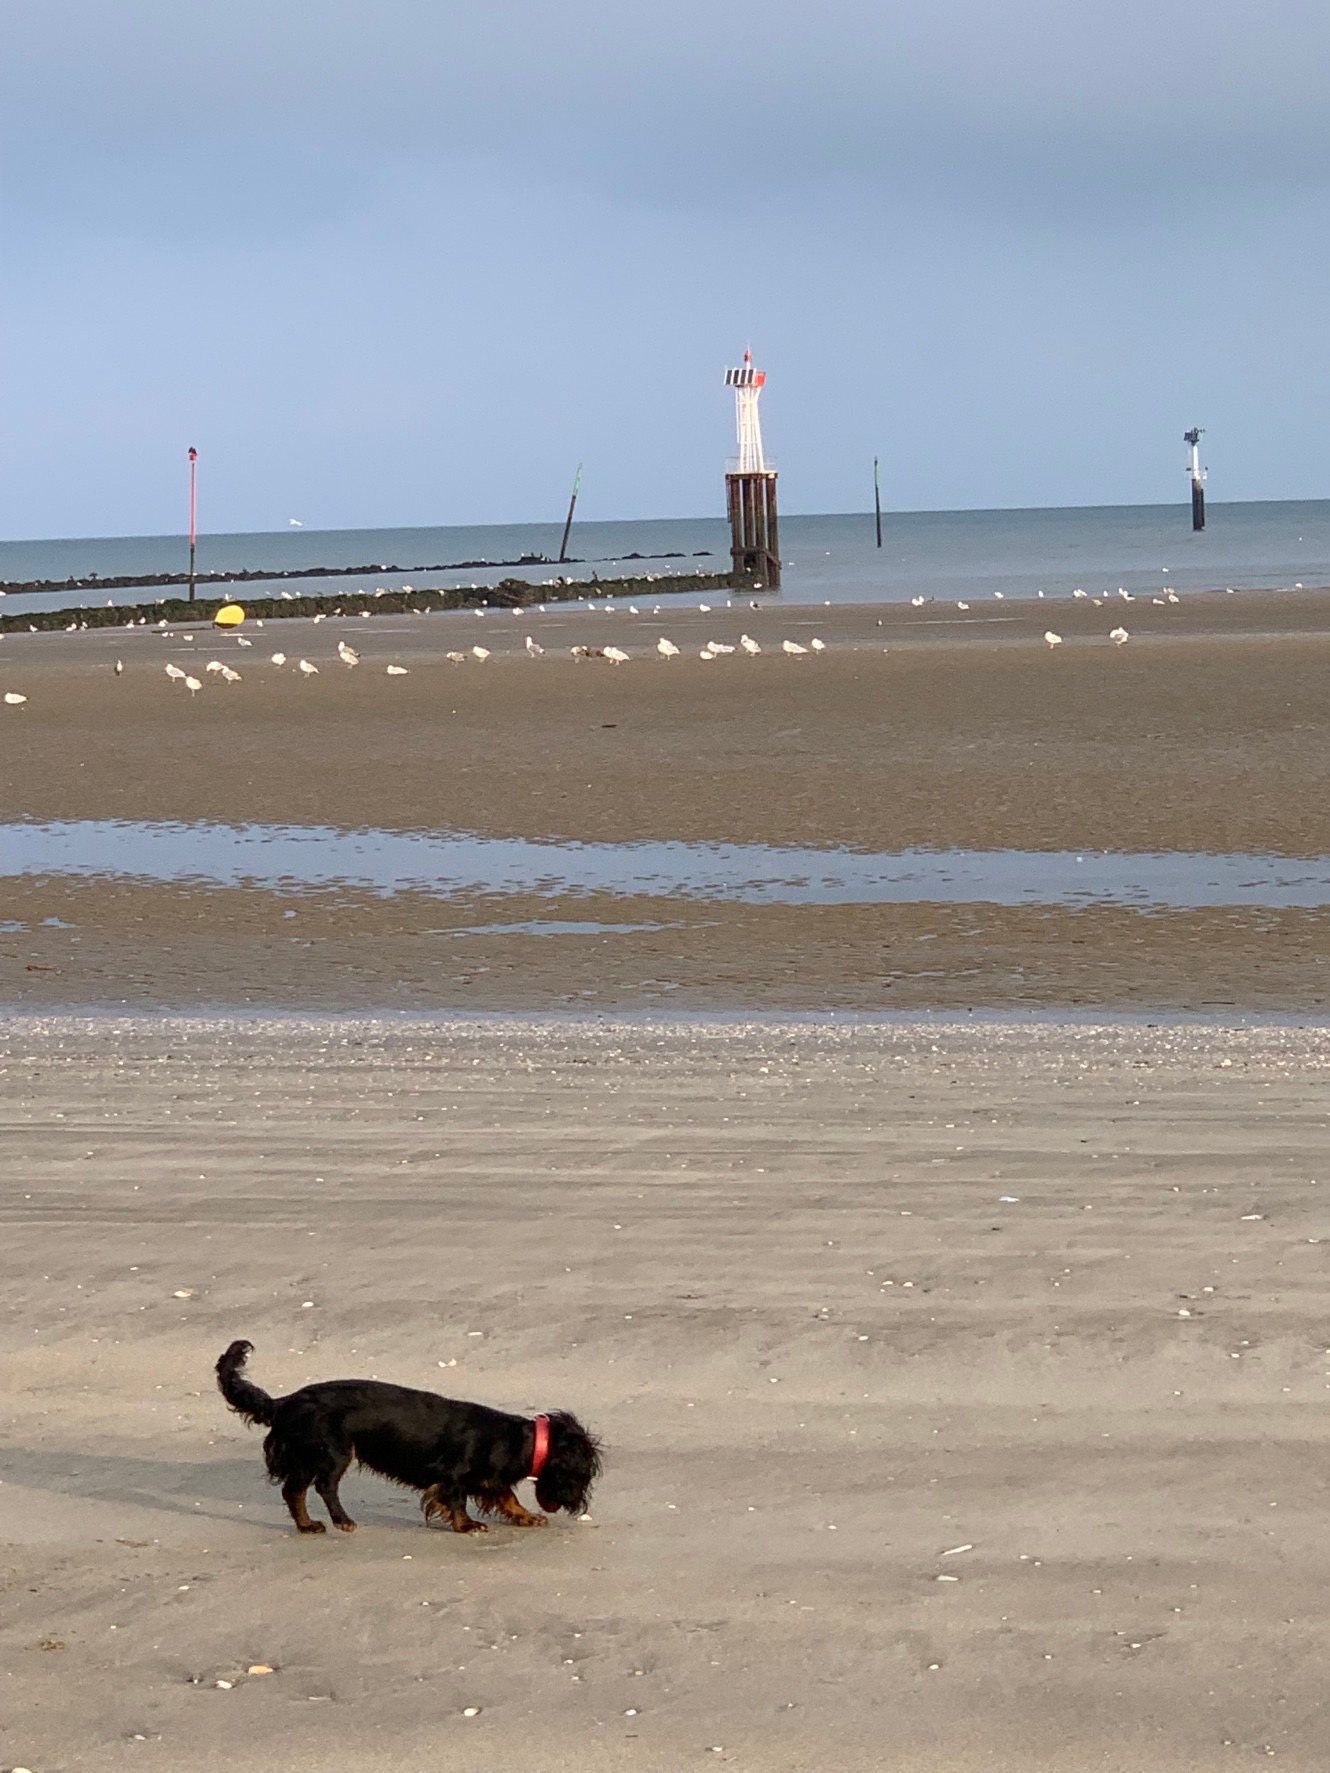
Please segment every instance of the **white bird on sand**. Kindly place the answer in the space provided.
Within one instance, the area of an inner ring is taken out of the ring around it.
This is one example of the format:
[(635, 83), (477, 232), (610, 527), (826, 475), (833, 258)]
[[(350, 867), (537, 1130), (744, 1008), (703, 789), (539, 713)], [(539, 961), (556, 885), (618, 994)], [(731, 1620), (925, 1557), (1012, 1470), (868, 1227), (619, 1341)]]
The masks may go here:
[(627, 613), (631, 614), (635, 616), (640, 614), (638, 607), (630, 604), (627, 608)]
[(386, 668), (386, 675), (399, 676), (408, 674), (407, 668), (396, 665), (388, 665)]
[(186, 688), (190, 691), (191, 699), (203, 686), (200, 680), (192, 676), (186, 676), (184, 680)]
[(6, 692), (3, 699), (6, 705), (13, 706), (17, 706), (25, 704), (28, 698), (25, 695), (15, 692)]
[(1043, 589), (1039, 589), (1037, 592), (1037, 597), (1042, 600), (1045, 596), (1045, 593)]
[(663, 637), (658, 640), (656, 649), (661, 656), (666, 658), (677, 657), (679, 653), (679, 647), (667, 639)]
[(229, 684), (241, 681), (241, 674), (229, 667), (222, 665), (220, 674), (224, 682)]
[(912, 607), (923, 607), (926, 601), (923, 595), (917, 595), (910, 599)]
[(1005, 594), (1000, 591), (996, 591), (993, 593), (995, 600), (1004, 600)]
[(291, 601), (295, 600), (294, 598), (294, 594), (287, 590), (283, 589), (280, 592), (281, 599)]
[(826, 650), (825, 643), (819, 638), (814, 637), (810, 642), (811, 648), (815, 652), (820, 653)]
[[(241, 647), (248, 648), (252, 647), (253, 642), (245, 637), (237, 636), (237, 644)], [(262, 626), (261, 622), (259, 625)]]
[(122, 660), (115, 660), (114, 672), (117, 676), (123, 674), (124, 667)]
[(209, 673), (216, 673), (221, 672), (224, 668), (221, 661), (215, 659), (208, 661), (205, 670)]
[(699, 657), (702, 662), (714, 662), (715, 655), (707, 649), (702, 649), (699, 654)]
[(451, 651), (446, 654), (447, 661), (455, 664), (466, 663), (466, 654), (458, 651)]
[(618, 665), (628, 661), (630, 656), (626, 651), (614, 646), (610, 646), (603, 649), (603, 656), (613, 664)]
[(704, 603), (700, 603), (697, 607), (700, 613), (711, 613), (712, 606), (710, 606)]
[(320, 612), (315, 614), (312, 619), (314, 624), (317, 625), (326, 619), (326, 612)]
[(280, 667), (286, 663), (286, 655), (281, 652), (275, 652), (271, 657), (271, 662)]
[(171, 663), (167, 663), (164, 668), (167, 675), (173, 680), (184, 680), (187, 674), (179, 667)]
[(339, 640), (337, 647), (338, 656), (344, 664), (352, 668), (359, 664), (360, 654), (343, 640)]
[(1134, 600), (1134, 595), (1121, 586), (1118, 589), (1118, 594), (1121, 599), (1125, 601), (1130, 601)]
[(1074, 599), (1085, 599), (1088, 595), (1083, 588), (1077, 588), (1073, 590), (1072, 595)]
[(965, 601), (958, 601), (956, 607), (962, 611), (968, 611), (970, 608), (970, 604)]
[(1118, 627), (1110, 631), (1109, 637), (1115, 644), (1119, 646), (1126, 643), (1130, 637), (1126, 628)]
[(1165, 587), (1165, 599), (1170, 604), (1178, 604), (1180, 601), (1178, 594), (1170, 587)]
[(762, 648), (753, 638), (745, 633), (741, 636), (740, 644), (744, 651), (751, 656), (760, 654)]
[(536, 657), (543, 654), (544, 648), (534, 640), (533, 636), (527, 635), (525, 642), (526, 650), (531, 657)]
[(302, 674), (308, 676), (318, 674), (318, 667), (307, 660), (302, 658), (298, 663), (298, 668)]
[(1051, 630), (1047, 630), (1044, 634), (1043, 638), (1050, 648), (1054, 648), (1063, 644), (1062, 636)]
[(482, 646), (476, 645), (471, 648), (472, 655), (478, 660), (482, 662), (490, 657), (490, 651)]
[(789, 655), (802, 655), (807, 653), (808, 649), (799, 643), (787, 639), (782, 642), (782, 648), (783, 652)]
[(734, 653), (737, 649), (732, 645), (709, 640), (706, 648), (714, 655), (729, 655)]

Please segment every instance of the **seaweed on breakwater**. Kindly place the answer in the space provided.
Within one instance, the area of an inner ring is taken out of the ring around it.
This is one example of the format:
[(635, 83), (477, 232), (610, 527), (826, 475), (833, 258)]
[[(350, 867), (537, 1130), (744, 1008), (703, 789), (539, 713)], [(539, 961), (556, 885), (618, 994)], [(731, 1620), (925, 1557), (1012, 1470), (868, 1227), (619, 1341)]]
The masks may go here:
[[(457, 587), (444, 589), (279, 597), (244, 600), (243, 606), (249, 619), (266, 620), (318, 615), (356, 617), (362, 614), (423, 613), (484, 607), (515, 609), (592, 597), (657, 596), (730, 590), (749, 585), (730, 572), (668, 575), (651, 575), (538, 584), (509, 577), (490, 587)], [(0, 632), (124, 626), (165, 622), (169, 624), (210, 623), (221, 606), (235, 598), (189, 600), (173, 598), (145, 604), (68, 608), (0, 615)]]
[[(552, 566), (560, 563), (547, 556), (530, 552), (512, 560), (475, 559), (407, 568), (383, 563), (357, 566), (317, 566), (298, 568), (259, 568), (205, 571), (195, 574), (195, 585), (219, 585), (306, 578), (367, 577), (379, 574), (421, 574), (465, 570), (479, 570), (515, 566)], [(20, 595), (165, 587), (189, 584), (188, 572), (177, 572), (103, 576), (95, 572), (58, 580), (0, 581), (0, 595)], [(628, 561), (684, 558), (679, 550), (649, 555), (633, 552), (620, 557)], [(588, 564), (582, 560), (572, 557), (562, 564)], [(711, 550), (697, 550), (697, 556), (709, 555)]]

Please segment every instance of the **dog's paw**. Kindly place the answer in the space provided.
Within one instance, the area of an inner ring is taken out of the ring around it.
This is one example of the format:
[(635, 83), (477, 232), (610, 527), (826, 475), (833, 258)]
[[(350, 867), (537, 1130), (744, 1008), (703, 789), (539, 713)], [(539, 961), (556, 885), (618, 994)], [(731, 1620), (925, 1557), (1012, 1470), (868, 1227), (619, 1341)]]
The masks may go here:
[(298, 1526), (298, 1531), (302, 1534), (323, 1534), (327, 1531), (325, 1524), (321, 1521), (312, 1520), (306, 1524)]
[(350, 1534), (355, 1532), (357, 1524), (353, 1520), (345, 1519), (345, 1520), (334, 1523), (338, 1531), (346, 1534)]
[(487, 1523), (468, 1518), (464, 1525), (455, 1525), (454, 1530), (461, 1533), (483, 1533), (489, 1530)]

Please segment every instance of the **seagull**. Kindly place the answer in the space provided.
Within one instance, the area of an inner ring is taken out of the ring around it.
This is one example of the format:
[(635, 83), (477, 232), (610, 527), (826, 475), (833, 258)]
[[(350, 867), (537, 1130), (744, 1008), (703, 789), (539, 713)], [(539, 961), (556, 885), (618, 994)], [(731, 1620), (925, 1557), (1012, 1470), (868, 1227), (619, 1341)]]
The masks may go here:
[(353, 668), (359, 663), (360, 655), (357, 651), (349, 646), (345, 641), (339, 640), (337, 648), (338, 656), (349, 668)]
[(1121, 586), (1118, 589), (1118, 594), (1121, 599), (1125, 601), (1130, 601), (1134, 600), (1134, 595)]
[(922, 607), (925, 603), (925, 598), (921, 595), (917, 595), (910, 599), (912, 607)]
[[(237, 636), (237, 644), (241, 647), (247, 648), (252, 647), (253, 642), (246, 638)], [(262, 626), (261, 622), (259, 625)]]
[(281, 599), (290, 601), (294, 601), (294, 594), (284, 588), (280, 592)]
[(466, 654), (458, 651), (451, 651), (446, 654), (447, 661), (457, 664), (466, 663)]
[(317, 624), (326, 619), (326, 612), (319, 612), (314, 615), (313, 620), (314, 624)]
[(386, 668), (386, 675), (399, 676), (408, 674), (407, 668), (402, 667), (395, 665), (388, 665)]
[(28, 698), (24, 695), (16, 692), (6, 692), (3, 699), (6, 705), (17, 706), (25, 704)]
[(708, 641), (707, 648), (713, 655), (726, 655), (733, 654), (736, 648), (732, 645), (712, 641)]
[(666, 638), (662, 637), (657, 641), (657, 651), (664, 658), (678, 657), (680, 648)]
[(1110, 631), (1109, 637), (1116, 645), (1120, 646), (1128, 641), (1129, 637), (1128, 631), (1124, 628), (1118, 627)]
[(751, 656), (760, 654), (762, 648), (753, 638), (745, 633), (741, 636), (740, 644), (744, 651)]
[(490, 650), (478, 645), (474, 645), (471, 650), (472, 654), (477, 660), (482, 662), (491, 656)]
[(303, 521), (292, 517), (287, 520), (290, 527), (303, 527)]
[(715, 655), (708, 650), (704, 649), (700, 651), (699, 656), (702, 662), (714, 662)]
[(962, 611), (968, 611), (970, 608), (970, 604), (965, 601), (958, 601), (956, 607)]
[(627, 609), (627, 613), (631, 614), (635, 616), (640, 614), (640, 610), (635, 606), (630, 604)]
[(174, 680), (184, 680), (186, 673), (179, 667), (171, 663), (167, 663), (164, 668), (168, 677)]
[(628, 661), (630, 656), (626, 651), (614, 646), (604, 648), (603, 656), (613, 664), (618, 665)]
[(208, 662), (205, 669), (208, 673), (217, 673), (223, 671), (224, 667), (221, 661), (215, 659)]
[(782, 642), (782, 651), (789, 655), (802, 655), (807, 653), (809, 649), (798, 643), (787, 639)]
[(700, 602), (697, 607), (700, 613), (711, 613), (712, 606)]
[(1086, 599), (1088, 594), (1081, 588), (1075, 588), (1072, 594), (1074, 599)]
[(812, 651), (820, 653), (826, 650), (825, 642), (818, 638), (813, 638), (810, 643)]
[(192, 698), (203, 686), (200, 680), (192, 676), (186, 676), (184, 680), (186, 686), (190, 693)]
[(276, 652), (271, 655), (271, 662), (275, 665), (281, 667), (286, 663), (286, 655), (281, 652)]
[(1063, 640), (1061, 636), (1052, 630), (1047, 630), (1044, 634), (1043, 638), (1050, 648), (1054, 648), (1063, 644)]
[(995, 600), (1004, 600), (1005, 594), (1000, 591), (996, 591), (993, 593)]
[(116, 660), (114, 667), (114, 672), (117, 676), (123, 674), (124, 667), (122, 660)]
[(302, 658), (298, 663), (298, 668), (302, 674), (308, 676), (318, 674), (318, 667), (314, 665), (307, 660)]
[(531, 657), (536, 657), (543, 654), (544, 648), (534, 640), (534, 638), (528, 635), (525, 641), (526, 650)]
[(222, 679), (228, 684), (241, 681), (241, 674), (229, 667), (222, 665), (220, 673)]

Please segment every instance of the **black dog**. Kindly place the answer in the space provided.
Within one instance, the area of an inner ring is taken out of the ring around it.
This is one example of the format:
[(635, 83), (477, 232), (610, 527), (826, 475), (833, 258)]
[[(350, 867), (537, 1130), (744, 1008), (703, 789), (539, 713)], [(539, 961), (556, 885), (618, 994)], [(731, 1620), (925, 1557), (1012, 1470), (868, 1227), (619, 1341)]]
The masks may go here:
[(309, 1516), (305, 1499), (312, 1484), (338, 1530), (351, 1533), (356, 1526), (341, 1505), (337, 1488), (352, 1459), (400, 1484), (420, 1490), (426, 1519), (445, 1515), (458, 1533), (487, 1530), (467, 1513), (468, 1498), (516, 1526), (545, 1526), (546, 1521), (520, 1505), (512, 1487), (529, 1476), (535, 1480), (536, 1498), (543, 1512), (583, 1513), (602, 1465), (599, 1443), (572, 1414), (560, 1411), (528, 1419), (473, 1403), (370, 1380), (316, 1382), (280, 1399), (270, 1397), (243, 1375), (251, 1343), (237, 1339), (215, 1365), (219, 1387), (229, 1406), (251, 1422), (269, 1427), (263, 1449), (270, 1479), (281, 1484), (283, 1497), (300, 1533), (323, 1533), (324, 1525)]

